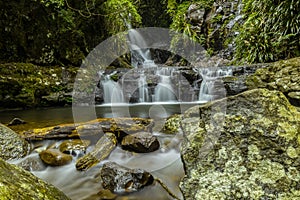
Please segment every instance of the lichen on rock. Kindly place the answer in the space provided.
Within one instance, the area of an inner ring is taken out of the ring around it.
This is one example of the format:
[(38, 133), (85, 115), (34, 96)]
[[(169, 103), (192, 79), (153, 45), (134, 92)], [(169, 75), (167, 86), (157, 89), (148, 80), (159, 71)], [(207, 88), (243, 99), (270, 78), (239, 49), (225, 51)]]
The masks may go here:
[(299, 143), (300, 133), (300, 113), (290, 104), (285, 96), (280, 91), (270, 91), (266, 89), (254, 89), (234, 96), (191, 108), (184, 115), (181, 123), (185, 138), (182, 144), (181, 152), (186, 174), (180, 185), (182, 191), (185, 199), (281, 199), (291, 199), (299, 197), (298, 182), (300, 175), (298, 170), (300, 166), (299, 151), (300, 147)]

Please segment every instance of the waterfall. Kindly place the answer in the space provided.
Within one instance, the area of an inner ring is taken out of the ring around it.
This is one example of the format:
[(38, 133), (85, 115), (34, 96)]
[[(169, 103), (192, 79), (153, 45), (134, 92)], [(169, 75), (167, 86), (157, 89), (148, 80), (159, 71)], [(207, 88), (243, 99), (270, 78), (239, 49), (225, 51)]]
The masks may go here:
[(147, 48), (147, 46), (146, 42), (143, 37), (137, 30), (133, 29), (129, 29), (128, 34), (130, 44), (131, 54), (131, 64), (133, 67), (137, 67), (141, 65), (144, 67), (152, 67), (156, 65), (152, 59), (150, 49)]
[(172, 85), (171, 78), (173, 70), (170, 68), (163, 68), (157, 71), (159, 78), (160, 76), (160, 81), (156, 87), (155, 89), (154, 96), (154, 101), (159, 102), (177, 101)]
[(146, 78), (147, 77), (143, 74), (145, 73), (141, 73), (138, 83), (139, 93), (139, 102), (149, 102), (149, 95), (147, 83)]
[(103, 95), (104, 103), (120, 103), (124, 102), (123, 92), (121, 87), (120, 86), (117, 82), (115, 82), (110, 78), (112, 74), (104, 76), (104, 79), (101, 83), (103, 87)]
[(221, 78), (223, 77), (232, 75), (232, 70), (230, 69), (225, 69), (225, 70), (218, 68), (220, 69), (212, 68), (203, 68), (205, 69), (200, 69), (199, 72), (203, 79), (200, 87), (198, 100), (201, 101), (212, 101), (212, 100), (220, 98), (225, 97), (225, 92)]

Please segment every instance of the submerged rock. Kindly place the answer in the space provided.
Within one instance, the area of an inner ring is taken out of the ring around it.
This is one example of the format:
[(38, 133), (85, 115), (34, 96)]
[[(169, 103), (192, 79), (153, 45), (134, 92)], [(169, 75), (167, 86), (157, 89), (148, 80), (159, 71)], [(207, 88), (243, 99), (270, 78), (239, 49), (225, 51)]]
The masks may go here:
[(27, 123), (23, 120), (19, 118), (14, 118), (13, 120), (9, 122), (8, 126), (11, 126), (23, 124)]
[(138, 153), (147, 153), (155, 151), (159, 149), (160, 145), (158, 139), (150, 133), (148, 132), (139, 132), (137, 133), (131, 134), (124, 137), (121, 143), (122, 148), (125, 150), (132, 151)]
[(46, 199), (51, 200), (68, 200), (69, 198), (59, 190), (53, 186), (47, 183), (36, 177), (30, 173), (16, 166), (7, 163), (0, 158), (0, 199), (14, 199), (25, 200), (29, 199), (36, 200)]
[(30, 145), (26, 140), (22, 139), (19, 135), (9, 128), (1, 124), (0, 125), (0, 149), (1, 147), (0, 157), (4, 159), (5, 160), (22, 158), (22, 157), (26, 156), (30, 149)]
[(153, 183), (154, 179), (152, 175), (148, 172), (144, 170), (140, 169), (129, 169), (119, 165), (113, 162), (109, 162), (104, 164), (100, 172), (100, 176), (102, 180), (102, 185), (104, 189), (107, 189), (113, 192), (118, 192), (116, 193), (125, 192), (133, 192), (138, 190)]
[(113, 151), (117, 144), (117, 140), (116, 136), (112, 133), (106, 133), (99, 139), (92, 151), (80, 158), (76, 161), (76, 166), (77, 170), (86, 170), (97, 164), (109, 156), (112, 151)]
[(72, 156), (67, 154), (65, 154), (61, 152), (57, 149), (48, 149), (39, 153), (39, 155), (42, 161), (49, 165), (54, 166), (60, 166), (65, 165), (71, 162), (72, 160)]
[(300, 163), (300, 158), (299, 154), (300, 150), (299, 140), (300, 136), (300, 113), (292, 106), (281, 92), (262, 89), (255, 89), (235, 96), (223, 99), (200, 106), (193, 107), (185, 113), (182, 122), (183, 131), (185, 135), (185, 139), (182, 144), (182, 150), (181, 152), (186, 174), (180, 185), (182, 191), (185, 199), (290, 199), (299, 199)]
[(246, 82), (249, 88), (265, 88), (273, 90), (278, 90), (285, 94), (291, 103), (296, 106), (300, 106), (300, 57), (291, 59), (280, 61), (273, 63), (268, 67), (257, 70), (255, 74), (249, 77)]

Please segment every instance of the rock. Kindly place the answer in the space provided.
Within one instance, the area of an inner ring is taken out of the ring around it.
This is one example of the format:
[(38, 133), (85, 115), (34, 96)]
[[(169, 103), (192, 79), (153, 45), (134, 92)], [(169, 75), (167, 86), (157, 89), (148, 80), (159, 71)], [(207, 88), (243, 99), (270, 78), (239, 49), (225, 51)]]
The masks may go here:
[(41, 171), (46, 169), (46, 166), (42, 160), (38, 157), (26, 157), (24, 160), (17, 164), (17, 166), (18, 166), (28, 171)]
[(65, 154), (61, 152), (57, 149), (48, 149), (39, 153), (39, 155), (42, 161), (49, 165), (54, 166), (60, 166), (65, 165), (71, 162), (72, 160), (72, 156), (67, 154)]
[(247, 84), (250, 89), (259, 88), (265, 88), (273, 90), (278, 90), (285, 94), (288, 99), (289, 99), (290, 103), (296, 106), (300, 106), (300, 100), (299, 96), (300, 90), (300, 57), (291, 59), (280, 61), (273, 63), (271, 63), (269, 67), (257, 70), (255, 74), (247, 78)]
[(107, 189), (113, 192), (119, 193), (122, 192), (133, 192), (138, 190), (153, 183), (154, 179), (152, 175), (144, 170), (140, 169), (129, 169), (121, 166), (113, 162), (109, 162), (104, 164), (100, 172), (100, 176), (102, 180), (102, 185), (104, 189)]
[(112, 151), (113, 151), (117, 144), (117, 140), (116, 136), (112, 133), (106, 133), (99, 139), (95, 146), (93, 150), (84, 156), (80, 158), (76, 161), (76, 166), (77, 170), (82, 170), (80, 171), (86, 170), (97, 164), (109, 156)]
[(0, 153), (0, 157), (5, 160), (16, 159), (22, 158), (22, 157), (26, 156), (30, 149), (30, 144), (19, 136), (19, 135), (9, 128), (1, 124), (0, 125), (0, 147), (1, 151)]
[(119, 141), (125, 136), (132, 133), (144, 131), (151, 131), (154, 125), (154, 121), (152, 119), (134, 118), (101, 118), (94, 120), (75, 125), (73, 124), (61, 124), (63, 125), (49, 127), (22, 132), (21, 134), (23, 137), (29, 140), (55, 139), (76, 139), (79, 137), (82, 139), (94, 137), (98, 140), (103, 133), (109, 132), (113, 132), (117, 137)]
[(73, 140), (67, 140), (63, 142), (59, 145), (59, 149), (62, 153), (71, 154), (75, 153), (76, 155), (76, 151), (83, 152), (85, 152), (87, 147), (90, 143), (90, 141), (89, 140), (85, 140), (75, 139)]
[(0, 195), (0, 199), (18, 199), (22, 200), (33, 199), (38, 200), (42, 199), (55, 200), (59, 199), (60, 200), (68, 200), (69, 198), (60, 191), (53, 186), (47, 183), (36, 177), (30, 173), (14, 165), (9, 164), (4, 161), (0, 157), (0, 188), (1, 186)]
[(11, 126), (23, 124), (27, 123), (23, 120), (19, 118), (15, 118), (10, 122), (9, 122), (8, 126)]
[(162, 129), (162, 132), (168, 134), (175, 134), (179, 132), (180, 128), (180, 124), (182, 117), (181, 115), (176, 114), (171, 116), (166, 120), (166, 121)]
[(184, 165), (186, 174), (180, 184), (185, 199), (295, 199), (299, 198), (298, 185), (300, 178), (300, 158), (299, 154), (300, 150), (299, 140), (300, 136), (300, 113), (292, 106), (281, 92), (262, 89), (254, 89), (234, 96), (191, 108), (185, 113), (181, 124), (185, 137), (181, 147), (181, 155)]
[(159, 149), (160, 145), (158, 139), (150, 133), (148, 132), (140, 132), (132, 134), (131, 134), (124, 137), (121, 143), (122, 149), (135, 152), (138, 153), (147, 153), (155, 151)]

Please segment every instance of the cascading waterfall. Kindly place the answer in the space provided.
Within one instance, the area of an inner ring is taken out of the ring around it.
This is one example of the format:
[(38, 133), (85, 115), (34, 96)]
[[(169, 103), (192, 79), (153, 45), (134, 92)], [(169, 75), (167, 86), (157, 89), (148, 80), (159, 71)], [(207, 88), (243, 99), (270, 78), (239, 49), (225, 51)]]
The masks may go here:
[(140, 76), (138, 83), (139, 93), (139, 102), (149, 102), (149, 93), (147, 83), (146, 77), (143, 72)]
[(225, 97), (225, 93), (222, 81), (219, 78), (232, 75), (232, 70), (230, 69), (226, 70), (215, 68), (203, 68), (205, 69), (200, 69), (199, 72), (203, 79), (200, 87), (198, 100), (201, 101), (211, 101), (221, 97)]
[(171, 79), (172, 74), (173, 70), (170, 68), (163, 68), (159, 70), (158, 69), (157, 73), (160, 78), (160, 82), (158, 84), (155, 89), (154, 97), (154, 101), (159, 102), (177, 101), (172, 84)]
[(103, 88), (103, 95), (104, 103), (122, 103), (124, 102), (124, 98), (122, 89), (118, 83), (112, 80), (111, 81), (111, 76), (115, 73), (108, 75), (104, 76), (104, 80), (101, 81), (101, 84)]
[(130, 28), (128, 32), (129, 42), (130, 42), (131, 56), (131, 65), (134, 67), (142, 66), (145, 67), (151, 67), (155, 66), (155, 64), (153, 60), (152, 61), (151, 53), (149, 48), (146, 48), (147, 46), (146, 42), (143, 37), (137, 30), (133, 29), (131, 29), (131, 26), (127, 26)]

